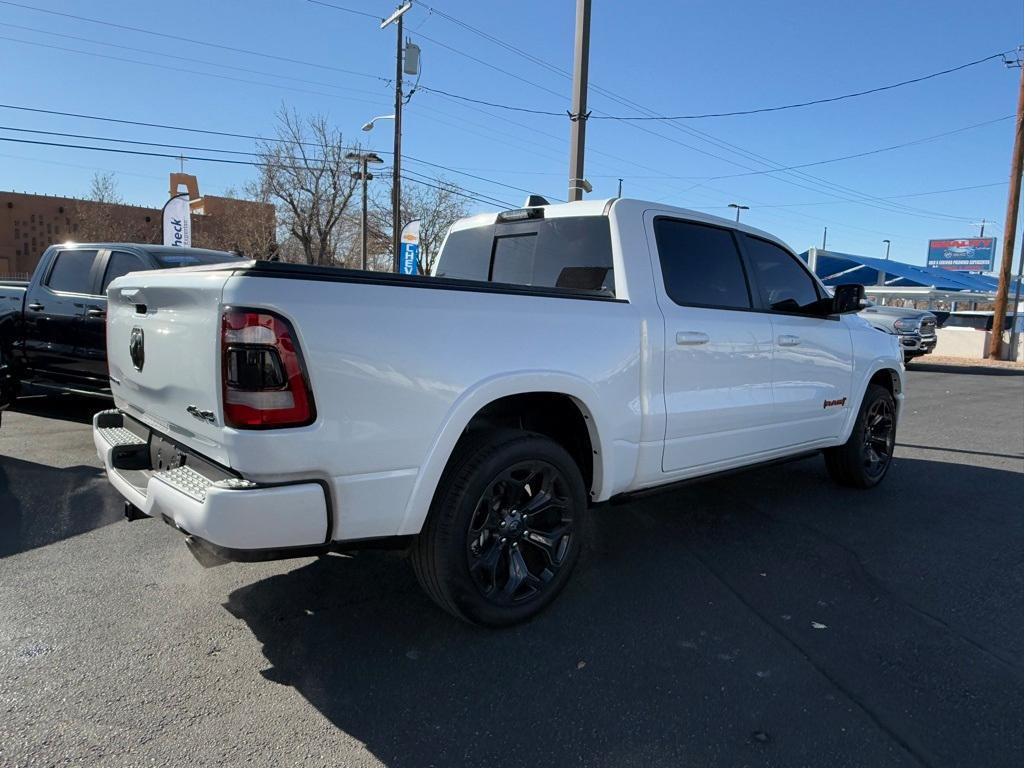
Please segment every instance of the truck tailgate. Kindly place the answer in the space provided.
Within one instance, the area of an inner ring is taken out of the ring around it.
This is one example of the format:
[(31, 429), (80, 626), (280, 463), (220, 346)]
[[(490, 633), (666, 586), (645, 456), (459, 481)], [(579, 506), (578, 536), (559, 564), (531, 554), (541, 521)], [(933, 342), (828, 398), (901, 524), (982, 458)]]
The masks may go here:
[(134, 273), (114, 281), (108, 292), (107, 348), (112, 391), (116, 405), (126, 413), (218, 462), (227, 466), (221, 411), (219, 335), (221, 318), (221, 295), (230, 272), (202, 270), (169, 270)]

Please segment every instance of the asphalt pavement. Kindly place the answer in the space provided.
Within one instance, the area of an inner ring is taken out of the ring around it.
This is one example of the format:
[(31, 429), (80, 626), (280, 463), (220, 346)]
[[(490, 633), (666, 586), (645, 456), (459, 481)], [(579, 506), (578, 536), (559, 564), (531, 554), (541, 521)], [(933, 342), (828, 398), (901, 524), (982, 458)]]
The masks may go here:
[(564, 593), (548, 611), (526, 625), (503, 631), (480, 630), (454, 620), (426, 599), (401, 553), (373, 553), (204, 569), (188, 554), (180, 535), (159, 521), (122, 522), (120, 500), (102, 478), (87, 422), (96, 402), (64, 398), (23, 399), (0, 427), (0, 766), (577, 766), (1024, 766), (1024, 377), (1018, 371), (912, 365), (896, 460), (884, 485), (867, 493), (833, 486), (820, 458), (740, 474), (596, 511), (584, 561)]

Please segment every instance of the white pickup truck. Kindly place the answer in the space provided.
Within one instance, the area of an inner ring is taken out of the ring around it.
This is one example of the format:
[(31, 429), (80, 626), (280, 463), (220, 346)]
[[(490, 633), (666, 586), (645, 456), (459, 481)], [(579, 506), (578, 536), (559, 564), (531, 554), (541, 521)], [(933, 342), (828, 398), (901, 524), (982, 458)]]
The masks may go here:
[(109, 286), (108, 341), (111, 386), (116, 406), (94, 419), (94, 442), (111, 482), (125, 498), (129, 517), (158, 517), (181, 531), (197, 556), (239, 560), (279, 558), (372, 546), (405, 546), (422, 586), (443, 608), (468, 621), (494, 626), (522, 621), (548, 604), (563, 588), (577, 559), (589, 507), (616, 497), (730, 470), (822, 452), (833, 479), (864, 489), (878, 484), (889, 469), (903, 390), (903, 356), (895, 337), (879, 333), (861, 318), (862, 286), (839, 286), (832, 297), (787, 246), (767, 233), (704, 214), (637, 200), (616, 199), (540, 206), (474, 216), (452, 227), (433, 276), (404, 276), (259, 262), (130, 274)]

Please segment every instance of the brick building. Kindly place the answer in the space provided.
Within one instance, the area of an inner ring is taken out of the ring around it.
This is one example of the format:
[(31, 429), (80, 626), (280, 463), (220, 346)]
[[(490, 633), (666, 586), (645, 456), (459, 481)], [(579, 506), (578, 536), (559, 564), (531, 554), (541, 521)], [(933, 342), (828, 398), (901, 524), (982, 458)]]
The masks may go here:
[[(68, 241), (89, 242), (127, 242), (160, 243), (162, 238), (161, 209), (131, 205), (102, 203), (74, 198), (0, 191), (0, 278), (24, 278), (32, 272), (45, 249), (51, 244)], [(241, 251), (249, 255), (267, 257), (275, 248), (275, 214), (273, 205), (224, 197), (199, 197), (192, 200), (192, 246)], [(199, 192), (194, 177), (188, 177), (190, 191)], [(180, 174), (172, 174), (171, 187), (176, 190), (176, 178)]]

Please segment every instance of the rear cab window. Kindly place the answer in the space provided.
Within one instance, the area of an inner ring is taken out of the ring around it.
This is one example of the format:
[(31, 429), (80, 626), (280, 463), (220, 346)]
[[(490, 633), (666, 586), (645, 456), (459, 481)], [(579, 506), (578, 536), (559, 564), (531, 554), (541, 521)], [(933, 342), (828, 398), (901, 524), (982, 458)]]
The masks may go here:
[(93, 294), (93, 279), (92, 270), (98, 254), (97, 250), (62, 250), (57, 253), (45, 281), (45, 285), (50, 289), (57, 292), (85, 294)]
[(435, 277), (558, 290), (598, 297), (615, 297), (615, 285), (609, 220), (604, 216), (578, 216), (504, 222), (452, 231), (448, 236), (434, 272)]
[(156, 260), (161, 268), (172, 268), (211, 265), (244, 260), (240, 256), (234, 253), (213, 251), (187, 250), (170, 248), (159, 250), (153, 250), (149, 252)]

